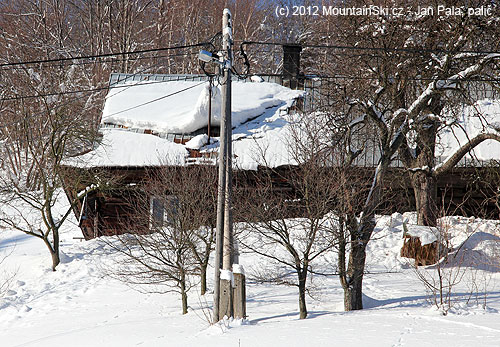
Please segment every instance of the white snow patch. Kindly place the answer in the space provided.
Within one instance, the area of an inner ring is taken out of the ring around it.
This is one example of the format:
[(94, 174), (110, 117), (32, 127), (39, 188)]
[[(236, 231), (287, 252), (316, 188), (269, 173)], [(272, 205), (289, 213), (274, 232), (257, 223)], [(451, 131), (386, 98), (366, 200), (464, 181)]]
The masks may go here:
[(243, 265), (239, 264), (233, 264), (233, 273), (235, 273), (245, 275), (245, 273)]
[(103, 138), (95, 150), (73, 159), (67, 161), (66, 164), (79, 167), (98, 167), (121, 166), (147, 166), (172, 165), (183, 165), (188, 154), (186, 148), (182, 145), (174, 143), (165, 139), (147, 134), (142, 134), (116, 129), (102, 129)]
[[(500, 222), (460, 217), (447, 217), (439, 220), (448, 227), (454, 247), (467, 254), (474, 254), (474, 262), (466, 263), (473, 267), (474, 282), (463, 280), (457, 284), (452, 300), (458, 300), (445, 317), (428, 302), (425, 288), (411, 269), (402, 266), (399, 254), (403, 221), (414, 224), (415, 213), (396, 213), (391, 216), (377, 216), (377, 226), (367, 248), (367, 273), (363, 280), (363, 301), (366, 309), (353, 312), (343, 312), (343, 292), (337, 276), (315, 276), (311, 292), (314, 298), (307, 297), (308, 319), (298, 320), (297, 291), (295, 287), (247, 282), (247, 321), (226, 319), (214, 325), (208, 323), (212, 301), (212, 295), (199, 296), (199, 286), (188, 291), (189, 311), (185, 316), (180, 313), (181, 299), (178, 293), (155, 294), (133, 291), (125, 284), (104, 276), (103, 270), (112, 266), (117, 252), (98, 239), (82, 242), (72, 238), (81, 235), (75, 217), (61, 229), (61, 244), (65, 261), (59, 265), (56, 272), (50, 271), (50, 254), (39, 239), (5, 228), (0, 234), (0, 257), (8, 255), (1, 268), (18, 268), (17, 276), (0, 300), (0, 324), (2, 328), (2, 347), (25, 346), (208, 346), (246, 346), (279, 347), (331, 345), (362, 346), (386, 346), (397, 344), (411, 346), (497, 346), (500, 339), (500, 298), (496, 293), (500, 274), (498, 266), (485, 271), (478, 264), (476, 259), (498, 261)], [(240, 263), (248, 269), (266, 259), (241, 250)], [(478, 297), (469, 294), (470, 285), (479, 285)], [(213, 288), (211, 267), (208, 276), (208, 289)], [(331, 271), (334, 265), (326, 262), (322, 266)], [(430, 266), (421, 271), (435, 271)]]
[(201, 134), (194, 137), (185, 144), (186, 147), (192, 149), (199, 149), (208, 143), (208, 135), (206, 134)]
[(250, 78), (252, 82), (254, 82), (259, 83), (264, 82), (263, 78), (259, 76), (255, 75), (252, 75), (254, 76), (250, 76), (252, 77)]
[[(131, 128), (148, 129), (166, 133), (190, 133), (208, 125), (209, 83), (186, 81), (150, 82), (138, 83), (129, 81), (122, 84), (126, 88), (115, 88), (110, 91), (107, 97), (103, 112), (102, 123), (110, 123)], [(303, 94), (303, 92), (290, 89), (274, 83), (263, 82), (258, 84), (232, 81), (232, 127), (237, 126), (252, 118), (263, 114), (267, 108), (282, 104)], [(221, 95), (219, 87), (214, 86), (212, 90), (212, 125), (216, 126), (220, 125), (221, 115)]]
[(418, 237), (420, 241), (422, 246), (433, 243), (433, 242), (438, 240), (439, 236), (439, 232), (438, 228), (434, 227), (414, 225), (407, 225), (406, 230), (406, 234), (407, 234), (413, 237)]
[(231, 284), (234, 288), (234, 278), (233, 273), (231, 270), (227, 270), (221, 269), (220, 272), (220, 279), (223, 280), (231, 281)]

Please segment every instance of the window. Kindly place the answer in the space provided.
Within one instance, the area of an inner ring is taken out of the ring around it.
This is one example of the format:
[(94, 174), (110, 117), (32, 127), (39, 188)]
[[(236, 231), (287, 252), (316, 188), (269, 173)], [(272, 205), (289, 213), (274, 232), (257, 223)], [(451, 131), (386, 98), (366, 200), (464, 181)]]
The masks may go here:
[(163, 199), (159, 197), (155, 196), (151, 197), (150, 204), (150, 229), (161, 228), (166, 225), (175, 223), (178, 212), (179, 200), (175, 195), (168, 195)]
[(164, 219), (164, 203), (160, 198), (152, 196), (150, 202), (150, 229), (162, 228), (163, 227)]

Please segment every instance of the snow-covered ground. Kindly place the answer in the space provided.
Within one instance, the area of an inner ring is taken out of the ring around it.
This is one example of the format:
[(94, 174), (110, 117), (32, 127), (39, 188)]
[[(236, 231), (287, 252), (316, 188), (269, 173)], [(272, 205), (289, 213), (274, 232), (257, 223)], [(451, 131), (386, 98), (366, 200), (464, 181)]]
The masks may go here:
[[(50, 270), (50, 256), (40, 240), (8, 230), (0, 230), (0, 255), (10, 254), (1, 266), (0, 274), (17, 272), (15, 278), (8, 291), (0, 300), (0, 346), (286, 346), (500, 346), (500, 291), (498, 287), (500, 276), (495, 267), (484, 267), (485, 261), (495, 261), (495, 249), (498, 242), (498, 222), (453, 217), (448, 220), (450, 238), (454, 246), (462, 245), (461, 251), (471, 255), (464, 264), (471, 265), (469, 273), (475, 276), (474, 282), (465, 277), (455, 289), (455, 304), (446, 317), (429, 303), (425, 289), (407, 262), (398, 256), (403, 234), (402, 223), (404, 219), (412, 221), (411, 215), (380, 216), (373, 239), (368, 248), (368, 273), (364, 279), (365, 310), (353, 312), (343, 312), (343, 293), (336, 276), (326, 277), (315, 277), (312, 297), (308, 297), (309, 317), (305, 320), (298, 320), (297, 292), (295, 288), (256, 284), (249, 280), (247, 287), (247, 320), (211, 326), (206, 322), (212, 298), (210, 294), (200, 298), (195, 289), (189, 293), (190, 312), (186, 315), (181, 315), (179, 294), (143, 294), (131, 289), (124, 284), (103, 275), (112, 255), (99, 240), (83, 241), (73, 238), (80, 236), (79, 228), (68, 223), (62, 234), (62, 262), (55, 273)], [(261, 260), (249, 255), (241, 255), (241, 261), (247, 268)], [(476, 284), (478, 288), (467, 304), (465, 300), (471, 283)], [(486, 307), (483, 308), (485, 286), (487, 291)], [(436, 271), (428, 267), (427, 272)]]

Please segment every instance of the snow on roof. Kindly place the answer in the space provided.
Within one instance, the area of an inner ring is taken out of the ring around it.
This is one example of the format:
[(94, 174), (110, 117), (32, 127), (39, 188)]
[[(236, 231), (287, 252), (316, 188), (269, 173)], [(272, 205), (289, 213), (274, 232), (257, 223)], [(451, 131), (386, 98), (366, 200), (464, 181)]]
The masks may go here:
[[(436, 148), (436, 157), (446, 158), (452, 155), (458, 148), (466, 143), (470, 139), (482, 133), (489, 132), (495, 132), (495, 128), (500, 128), (500, 100), (483, 99), (477, 102), (473, 105), (464, 107), (458, 119), (458, 124), (447, 128), (440, 132), (439, 144)], [(500, 159), (500, 142), (493, 140), (486, 140), (476, 147), (472, 152), (472, 157), (479, 160), (483, 160)], [(471, 159), (471, 155), (469, 153), (466, 158)]]
[[(103, 114), (102, 123), (110, 123), (131, 128), (148, 129), (163, 133), (191, 132), (207, 126), (208, 104), (208, 82), (188, 81), (147, 82), (127, 82), (124, 88), (112, 89), (108, 95)], [(289, 163), (284, 141), (287, 122), (285, 118), (288, 109), (298, 97), (305, 92), (293, 90), (274, 83), (232, 82), (233, 151), (236, 167), (242, 169), (256, 169), (258, 165), (278, 166)], [(208, 139), (206, 135), (200, 135), (195, 137), (185, 145), (177, 144), (158, 136), (133, 132), (129, 130), (105, 127), (101, 129), (104, 138), (93, 151), (67, 162), (68, 165), (84, 167), (186, 165), (187, 148), (201, 149), (202, 152), (218, 152), (219, 148), (218, 138), (213, 138), (210, 145), (203, 147)], [(220, 90), (215, 86), (212, 96), (212, 124), (218, 125), (220, 121)], [(267, 151), (265, 156), (255, 155), (265, 147)], [(134, 107), (155, 99), (159, 100), (134, 109)], [(163, 99), (159, 99), (167, 95), (172, 95)]]
[[(148, 81), (142, 82), (128, 81), (114, 86), (107, 95), (101, 122), (133, 128), (154, 130), (158, 132), (183, 134), (190, 133), (208, 125), (208, 118), (209, 83), (197, 81), (164, 81), (154, 82)], [(248, 120), (264, 113), (266, 109), (280, 105), (301, 95), (300, 91), (293, 90), (274, 83), (265, 82), (257, 83), (232, 81), (232, 123), (233, 127), (240, 125)], [(212, 125), (220, 125), (221, 95), (219, 87), (214, 85), (212, 95)]]
[[(240, 110), (240, 114), (251, 114), (251, 119), (233, 128), (233, 143), (234, 165), (236, 169), (255, 170), (259, 166), (274, 167), (297, 164), (288, 149), (287, 141), (290, 137), (289, 117), (286, 111), (293, 103), (293, 98), (301, 93), (270, 83), (241, 83), (235, 83), (241, 91), (247, 88), (251, 91), (254, 86), (266, 85), (265, 90), (278, 90), (278, 105), (268, 108), (262, 107), (266, 103), (255, 102), (255, 98), (241, 99), (242, 104), (249, 104), (249, 109), (254, 110), (257, 114), (242, 109), (233, 98), (233, 109)], [(128, 131), (103, 128), (103, 143), (93, 151), (80, 158), (78, 162), (72, 161), (71, 165), (90, 167), (103, 166), (133, 166), (184, 165), (188, 153), (186, 148), (200, 149), (201, 152), (219, 152), (218, 138), (212, 138), (208, 146), (206, 135), (196, 136), (184, 146), (149, 134), (139, 134)], [(442, 160), (456, 151), (459, 145), (463, 145), (467, 139), (485, 131), (493, 131), (500, 120), (500, 100), (482, 100), (472, 106), (464, 108), (458, 123), (450, 130), (445, 129), (440, 132), (440, 141), (436, 149), (436, 156)], [(473, 154), (476, 158), (484, 160), (500, 158), (500, 143), (492, 140), (487, 140), (477, 147)], [(177, 111), (189, 104), (185, 100), (178, 105)], [(200, 82), (178, 82), (184, 84), (192, 85)], [(289, 99), (282, 101), (282, 95), (288, 95)], [(207, 86), (201, 85), (202, 91)], [(271, 99), (268, 104), (275, 104)]]
[(77, 158), (74, 158), (66, 163), (71, 166), (84, 167), (137, 166), (181, 165), (184, 165), (188, 152), (184, 146), (153, 135), (143, 134), (117, 129), (102, 129), (103, 138), (94, 150)]
[(269, 117), (263, 117), (250, 124), (240, 126), (233, 131), (233, 154), (235, 155), (234, 166), (239, 169), (246, 170), (256, 170), (259, 166), (272, 167), (278, 167), (282, 165), (292, 165), (297, 164), (290, 152), (289, 146), (290, 132), (290, 125), (288, 117), (279, 115), (279, 111)]

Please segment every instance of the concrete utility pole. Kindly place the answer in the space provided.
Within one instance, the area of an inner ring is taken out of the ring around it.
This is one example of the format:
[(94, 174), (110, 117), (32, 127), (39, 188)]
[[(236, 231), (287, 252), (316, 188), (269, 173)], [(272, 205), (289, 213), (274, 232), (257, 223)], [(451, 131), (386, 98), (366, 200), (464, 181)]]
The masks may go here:
[[(227, 143), (231, 141), (231, 87), (230, 68), (231, 61), (227, 60), (231, 58), (228, 53), (228, 48), (230, 47), (229, 38), (232, 35), (230, 25), (230, 14), (229, 10), (225, 9), (223, 15), (223, 51), (221, 57), (221, 67), (222, 77), (221, 96), (222, 100), (221, 111), (220, 139), (219, 162), (218, 192), (217, 211), (216, 234), (216, 244), (214, 290), (213, 322), (216, 323), (227, 313), (225, 309), (220, 309), (224, 306), (227, 306), (228, 302), (227, 297), (230, 304), (232, 296), (228, 295), (226, 286), (221, 292), (221, 261), (225, 250), (226, 250), (224, 238), (229, 221), (225, 221), (226, 209), (230, 210), (230, 197), (226, 196), (227, 182), (227, 175), (228, 171), (227, 164), (230, 159), (230, 153), (228, 156), (228, 147)], [(223, 268), (227, 271), (227, 266)]]
[(227, 9), (223, 10), (222, 27), (222, 58), (224, 62), (222, 69), (223, 76), (222, 77), (221, 90), (222, 102), (221, 115), (224, 119), (225, 129), (220, 130), (226, 132), (225, 141), (225, 156), (220, 160), (225, 162), (225, 183), (224, 220), (223, 257), (222, 271), (221, 273), (219, 319), (225, 316), (229, 317), (233, 317), (233, 295), (232, 286), (233, 278), (232, 269), (233, 261), (232, 257), (233, 239), (232, 233), (233, 229), (232, 220), (232, 131), (231, 108), (231, 79), (232, 57), (232, 39), (231, 12)]
[[(233, 41), (232, 32), (231, 14), (228, 9), (224, 9), (223, 16), (223, 45), (220, 60), (222, 77), (221, 88), (222, 103), (221, 108), (221, 120), (219, 166), (217, 215), (216, 236), (215, 277), (213, 323), (219, 322), (225, 316), (229, 317), (244, 318), (246, 314), (245, 283), (243, 268), (235, 265), (236, 279), (233, 275), (233, 230), (232, 207), (232, 133), (231, 110), (231, 73), (233, 57), (232, 48)], [(232, 301), (235, 296), (238, 302)]]

